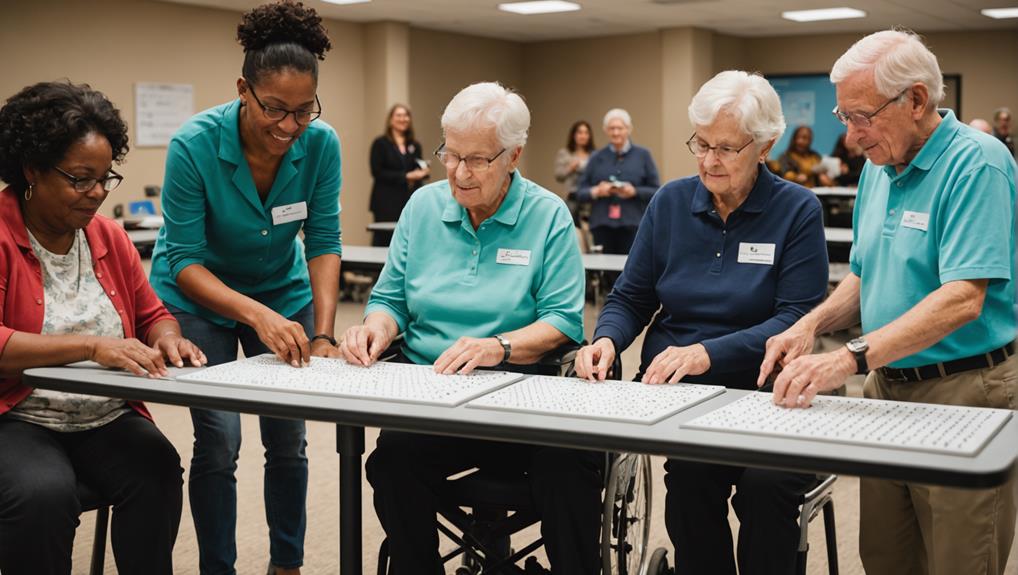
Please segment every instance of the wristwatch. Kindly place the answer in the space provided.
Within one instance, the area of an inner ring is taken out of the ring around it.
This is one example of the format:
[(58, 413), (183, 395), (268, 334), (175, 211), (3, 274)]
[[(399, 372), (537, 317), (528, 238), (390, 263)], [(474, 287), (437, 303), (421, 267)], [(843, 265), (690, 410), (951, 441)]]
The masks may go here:
[(506, 363), (509, 359), (511, 354), (511, 343), (503, 334), (497, 334), (493, 336), (500, 344), (504, 350), (504, 354), (502, 359), (502, 363)]
[(337, 342), (335, 338), (327, 334), (321, 333), (323, 334), (318, 334), (314, 336), (311, 340), (312, 342), (319, 339), (323, 339), (329, 342), (332, 346), (336, 346)]
[(854, 356), (856, 360), (857, 368), (856, 374), (863, 375), (869, 372), (866, 356), (869, 346), (865, 339), (861, 337), (850, 340), (846, 343), (846, 347)]

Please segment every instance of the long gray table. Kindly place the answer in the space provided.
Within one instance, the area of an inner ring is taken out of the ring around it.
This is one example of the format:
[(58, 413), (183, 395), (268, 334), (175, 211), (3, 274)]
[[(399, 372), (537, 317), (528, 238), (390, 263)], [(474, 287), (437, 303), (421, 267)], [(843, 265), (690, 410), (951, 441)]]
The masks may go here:
[(324, 421), (337, 423), (337, 450), (340, 456), (340, 574), (347, 575), (361, 574), (361, 461), (364, 450), (363, 426), (598, 450), (648, 453), (675, 458), (734, 465), (783, 469), (805, 472), (847, 474), (954, 486), (985, 487), (1002, 484), (1014, 474), (1018, 457), (1018, 418), (1013, 417), (975, 457), (957, 456), (896, 449), (843, 445), (822, 442), (680, 428), (682, 423), (753, 392), (731, 391), (651, 425), (636, 424), (547, 415), (526, 414), (463, 407), (444, 407), (237, 388), (233, 386), (141, 378), (91, 367), (34, 368), (25, 372), (25, 384), (39, 388), (212, 409), (230, 410), (270, 416)]
[[(361, 267), (378, 270), (382, 268), (387, 260), (388, 247), (382, 247), (351, 245), (343, 245), (342, 261), (345, 267), (350, 266)], [(585, 271), (592, 272), (621, 272), (627, 259), (627, 255), (599, 254), (581, 254)]]

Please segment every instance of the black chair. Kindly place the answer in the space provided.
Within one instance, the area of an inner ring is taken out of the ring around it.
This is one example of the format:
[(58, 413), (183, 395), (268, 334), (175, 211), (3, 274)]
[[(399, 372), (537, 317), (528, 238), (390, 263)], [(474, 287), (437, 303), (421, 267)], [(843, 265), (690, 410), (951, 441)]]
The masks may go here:
[[(529, 482), (524, 472), (515, 477), (476, 470), (465, 475), (454, 476), (447, 481), (439, 494), (439, 531), (457, 546), (442, 557), (443, 564), (461, 557), (456, 575), (503, 574), (528, 575), (549, 573), (531, 554), (544, 544), (540, 537), (517, 550), (510, 548), (510, 536), (541, 521), (531, 499)], [(607, 454), (606, 459), (605, 485), (602, 514), (602, 558), (604, 574), (640, 575), (646, 558), (645, 552), (649, 538), (651, 478), (649, 456), (629, 454)], [(493, 369), (540, 375), (570, 375), (578, 346), (568, 343), (544, 356), (537, 364), (529, 366), (501, 365)], [(378, 575), (388, 574), (388, 541), (384, 540), (379, 550)], [(621, 374), (621, 364), (617, 362), (613, 369), (613, 378)], [(399, 351), (390, 349), (382, 357), (394, 358)]]
[(111, 503), (106, 500), (97, 492), (89, 486), (79, 481), (76, 488), (82, 512), (97, 511), (96, 515), (92, 556), (89, 571), (90, 575), (103, 575), (104, 570), (105, 554)]
[(800, 507), (800, 537), (798, 549), (797, 568), (797, 574), (806, 575), (807, 554), (809, 549), (808, 535), (809, 523), (823, 510), (828, 567), (830, 575), (838, 575), (838, 565), (836, 531), (833, 500), (833, 485), (837, 479), (836, 475), (818, 476), (817, 486), (803, 496), (803, 501)]

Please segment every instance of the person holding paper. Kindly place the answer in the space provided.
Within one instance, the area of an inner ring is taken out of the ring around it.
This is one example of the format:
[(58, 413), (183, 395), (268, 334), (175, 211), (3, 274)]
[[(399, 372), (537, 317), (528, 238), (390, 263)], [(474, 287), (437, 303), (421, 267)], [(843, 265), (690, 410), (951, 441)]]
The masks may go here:
[[(763, 162), (786, 126), (777, 94), (763, 76), (725, 70), (703, 85), (688, 106), (689, 119), (696, 129), (686, 146), (697, 159), (699, 175), (668, 182), (655, 194), (642, 221), (627, 262), (600, 315), (590, 344), (576, 355), (576, 374), (594, 381), (604, 380), (616, 355), (629, 346), (648, 324), (637, 378), (650, 385), (682, 381), (753, 390), (766, 339), (793, 324), (823, 298), (827, 287), (828, 267), (821, 206), (812, 191), (771, 174)], [(783, 574), (794, 573), (799, 532), (797, 520), (801, 496), (817, 479), (812, 475), (675, 460), (667, 461), (665, 523), (675, 548), (676, 573), (736, 574), (736, 563), (741, 573)], [(733, 486), (736, 490), (732, 503), (741, 523), (736, 556), (727, 516)]]
[[(937, 109), (944, 95), (944, 84), (937, 58), (914, 32), (889, 29), (863, 37), (835, 62), (830, 75), (837, 97), (836, 117), (847, 126), (846, 144), (862, 146), (868, 160), (861, 175), (855, 208), (849, 273), (824, 303), (768, 342), (758, 381), (759, 385), (781, 368), (773, 383), (773, 401), (790, 408), (809, 406), (816, 393), (841, 388), (851, 374), (866, 374), (864, 396), (877, 399), (1012, 409), (1018, 408), (1018, 361), (1015, 357), (1016, 324), (1014, 311), (1016, 164), (1006, 147), (992, 136), (964, 126), (950, 109)], [(1015, 479), (993, 489), (972, 490), (864, 478), (860, 480), (860, 555), (867, 574), (1003, 573), (1015, 531)], [(863, 336), (830, 353), (812, 354), (815, 336), (861, 324)]]
[[(400, 333), (404, 333), (403, 361), (432, 365), (440, 374), (468, 374), (475, 369), (512, 363), (512, 371), (522, 370), (562, 344), (583, 340), (584, 273), (571, 217), (562, 199), (523, 177), (518, 168), (530, 125), (530, 113), (521, 97), (496, 83), (477, 83), (462, 89), (448, 104), (441, 119), (444, 141), (435, 154), (449, 176), (414, 193), (399, 219), (385, 265), (368, 301), (363, 325), (351, 327), (344, 334), (340, 345), (348, 362), (370, 366)], [(450, 475), (476, 467), (499, 473), (527, 473), (542, 520), (542, 531), (553, 573), (564, 575), (589, 575), (600, 570), (599, 540), (603, 453), (383, 430), (365, 468), (373, 488), (376, 512), (388, 536), (393, 575), (442, 574), (436, 529), (437, 487)]]
[[(307, 364), (312, 356), (339, 356), (333, 337), (340, 267), (340, 146), (335, 130), (317, 118), (323, 113), (317, 93), (318, 63), (331, 44), (316, 12), (296, 2), (282, 1), (257, 7), (245, 14), (237, 32), (245, 53), (241, 77), (237, 79), (238, 99), (194, 115), (173, 137), (168, 148), (162, 204), (165, 223), (154, 248), (151, 277), (154, 288), (180, 322), (186, 335), (203, 347), (213, 365), (235, 360), (239, 341), (247, 357), (270, 352), (295, 368)], [(189, 477), (189, 495), (198, 539), (201, 574), (233, 573), (235, 557), (236, 489), (235, 470), (240, 444), (240, 419), (237, 413), (192, 408), (196, 444)], [(298, 573), (302, 563), (306, 513), (307, 464), (304, 421), (260, 417), (261, 435), (266, 449), (265, 490), (271, 568), (280, 573)]]
[[(422, 158), (421, 143), (415, 140), (410, 107), (397, 103), (391, 108), (387, 117), (385, 133), (374, 140), (370, 152), (370, 165), (373, 181), (369, 207), (376, 222), (393, 222), (397, 221), (411, 194), (421, 186), (430, 174), (429, 166)], [(390, 246), (392, 231), (373, 231), (372, 246)]]

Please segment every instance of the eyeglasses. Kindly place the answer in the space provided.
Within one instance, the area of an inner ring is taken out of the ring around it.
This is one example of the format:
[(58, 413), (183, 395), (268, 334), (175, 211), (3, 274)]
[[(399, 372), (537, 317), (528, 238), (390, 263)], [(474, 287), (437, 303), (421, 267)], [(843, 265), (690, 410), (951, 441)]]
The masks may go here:
[(874, 111), (870, 113), (856, 112), (842, 112), (836, 106), (832, 111), (833, 115), (843, 124), (847, 126), (850, 123), (856, 127), (861, 128), (872, 126), (872, 119), (892, 103), (900, 99), (910, 88), (906, 88), (891, 98)]
[(698, 138), (695, 132), (686, 143), (687, 147), (694, 156), (701, 159), (705, 157), (709, 151), (713, 150), (717, 158), (722, 161), (730, 161), (736, 158), (738, 154), (755, 141), (752, 138), (745, 144), (738, 148), (726, 145), (710, 146)]
[(262, 109), (265, 116), (269, 119), (276, 122), (282, 122), (288, 115), (292, 114), (296, 123), (304, 127), (321, 116), (321, 104), (316, 93), (315, 100), (316, 108), (309, 110), (289, 110), (277, 107), (267, 106), (259, 99), (255, 92), (251, 83), (247, 82), (248, 87), (255, 100)]
[(54, 165), (53, 169), (71, 182), (75, 190), (80, 193), (86, 193), (92, 190), (97, 184), (101, 184), (104, 191), (109, 192), (117, 188), (124, 177), (111, 169), (105, 178), (83, 177), (77, 177)]
[(478, 155), (473, 155), (464, 157), (445, 150), (445, 145), (444, 143), (433, 153), (450, 172), (456, 170), (461, 162), (465, 163), (468, 170), (472, 172), (482, 172), (489, 169), (492, 162), (505, 152), (506, 148), (501, 149), (499, 152), (490, 158)]

